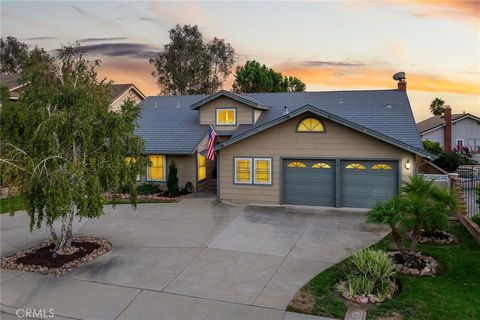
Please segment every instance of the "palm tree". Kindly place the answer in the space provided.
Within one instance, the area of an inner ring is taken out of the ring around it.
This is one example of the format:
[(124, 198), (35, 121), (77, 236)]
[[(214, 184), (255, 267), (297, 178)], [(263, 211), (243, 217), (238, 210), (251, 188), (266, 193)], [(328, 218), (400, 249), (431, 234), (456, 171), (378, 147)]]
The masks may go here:
[(454, 209), (458, 206), (458, 202), (454, 194), (446, 190), (440, 188), (435, 185), (433, 181), (428, 180), (422, 175), (412, 176), (409, 182), (404, 182), (401, 189), (403, 202), (403, 208), (405, 220), (402, 222), (411, 227), (412, 233), (412, 240), (410, 248), (410, 252), (415, 253), (420, 235), (422, 229), (428, 231), (432, 231), (445, 228), (448, 224), (448, 215), (449, 211)]
[(399, 196), (396, 196), (385, 202), (378, 202), (368, 213), (367, 222), (381, 224), (385, 224), (389, 226), (392, 230), (391, 234), (397, 248), (399, 250), (403, 253), (405, 253), (404, 239), (404, 235), (406, 230), (404, 223), (405, 218), (404, 215), (404, 202), (403, 198)]
[(443, 114), (444, 110), (443, 105), (444, 107), (445, 101), (437, 97), (438, 98), (433, 99), (430, 105), (430, 109), (431, 113), (435, 116), (439, 116)]

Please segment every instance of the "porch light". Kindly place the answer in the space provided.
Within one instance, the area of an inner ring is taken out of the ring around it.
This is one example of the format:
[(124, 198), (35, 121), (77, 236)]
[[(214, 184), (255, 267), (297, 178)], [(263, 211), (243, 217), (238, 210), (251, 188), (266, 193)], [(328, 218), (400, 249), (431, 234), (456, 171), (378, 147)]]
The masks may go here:
[(409, 158), (405, 164), (405, 168), (408, 170), (410, 170), (411, 166), (411, 164), (409, 160)]

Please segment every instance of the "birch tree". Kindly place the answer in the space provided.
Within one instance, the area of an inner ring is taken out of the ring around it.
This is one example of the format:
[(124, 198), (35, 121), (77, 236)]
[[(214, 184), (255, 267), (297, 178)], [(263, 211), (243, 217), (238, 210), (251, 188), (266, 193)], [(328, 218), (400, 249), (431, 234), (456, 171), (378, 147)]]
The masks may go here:
[[(18, 116), (10, 118), (17, 122), (7, 127), (23, 129), (20, 131), (2, 131), (1, 162), (3, 175), (18, 187), (30, 218), (30, 229), (39, 228), (45, 225), (51, 238), (54, 242), (57, 250), (71, 246), (73, 234), (72, 227), (75, 218), (94, 218), (102, 215), (104, 202), (103, 193), (108, 190), (114, 190), (125, 186), (131, 190), (131, 204), (136, 205), (136, 195), (134, 186), (137, 174), (141, 173), (146, 163), (143, 153), (143, 141), (134, 132), (140, 111), (140, 107), (131, 101), (124, 103), (120, 111), (114, 112), (109, 109), (110, 83), (105, 80), (97, 80), (98, 61), (90, 62), (84, 57), (80, 46), (63, 46), (53, 57), (37, 47), (30, 53), (22, 70), (21, 81), (28, 84), (15, 107)], [(127, 156), (135, 160), (126, 161)]]

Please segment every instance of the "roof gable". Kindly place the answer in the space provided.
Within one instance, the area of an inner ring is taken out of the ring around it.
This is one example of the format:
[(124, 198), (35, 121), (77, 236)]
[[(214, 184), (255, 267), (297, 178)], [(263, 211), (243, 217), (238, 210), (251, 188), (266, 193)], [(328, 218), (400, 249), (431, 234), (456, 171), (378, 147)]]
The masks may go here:
[[(427, 132), (435, 130), (444, 126), (444, 117), (442, 116), (433, 116), (417, 123), (417, 129), (420, 134), (423, 134)], [(476, 116), (469, 113), (463, 113), (461, 114), (452, 114), (452, 123), (454, 123), (460, 121), (464, 119), (469, 118), (473, 119), (480, 122), (480, 118)]]
[(215, 93), (205, 97), (205, 98), (192, 104), (190, 107), (193, 110), (199, 109), (199, 108), (207, 103), (216, 99), (223, 96), (244, 104), (256, 109), (265, 110), (270, 109), (264, 103), (252, 97), (241, 95), (227, 91), (223, 90)]
[(302, 107), (281, 116), (269, 122), (265, 123), (260, 126), (247, 130), (236, 136), (216, 146), (215, 150), (218, 150), (233, 144), (272, 127), (282, 123), (305, 113), (309, 112), (323, 117), (352, 129), (370, 136), (405, 150), (416, 154), (422, 157), (430, 159), (435, 159), (436, 157), (423, 149), (417, 148), (398, 140), (362, 126), (350, 121), (310, 105), (306, 105)]

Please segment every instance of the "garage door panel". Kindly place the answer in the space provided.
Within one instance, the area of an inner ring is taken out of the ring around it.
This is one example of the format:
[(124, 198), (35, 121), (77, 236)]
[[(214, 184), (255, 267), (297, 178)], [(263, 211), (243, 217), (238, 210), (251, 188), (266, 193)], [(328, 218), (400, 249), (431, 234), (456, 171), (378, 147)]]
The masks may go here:
[(340, 189), (341, 205), (347, 207), (373, 207), (379, 201), (386, 201), (396, 194), (398, 190), (398, 163), (391, 161), (341, 161), (341, 178), (340, 176), (341, 185)]
[[(335, 206), (335, 161), (313, 160), (289, 160), (284, 162), (284, 202), (291, 204), (320, 205), (323, 206)], [(288, 163), (302, 163), (306, 167), (288, 167)], [(317, 163), (327, 164), (331, 168), (315, 168)]]

